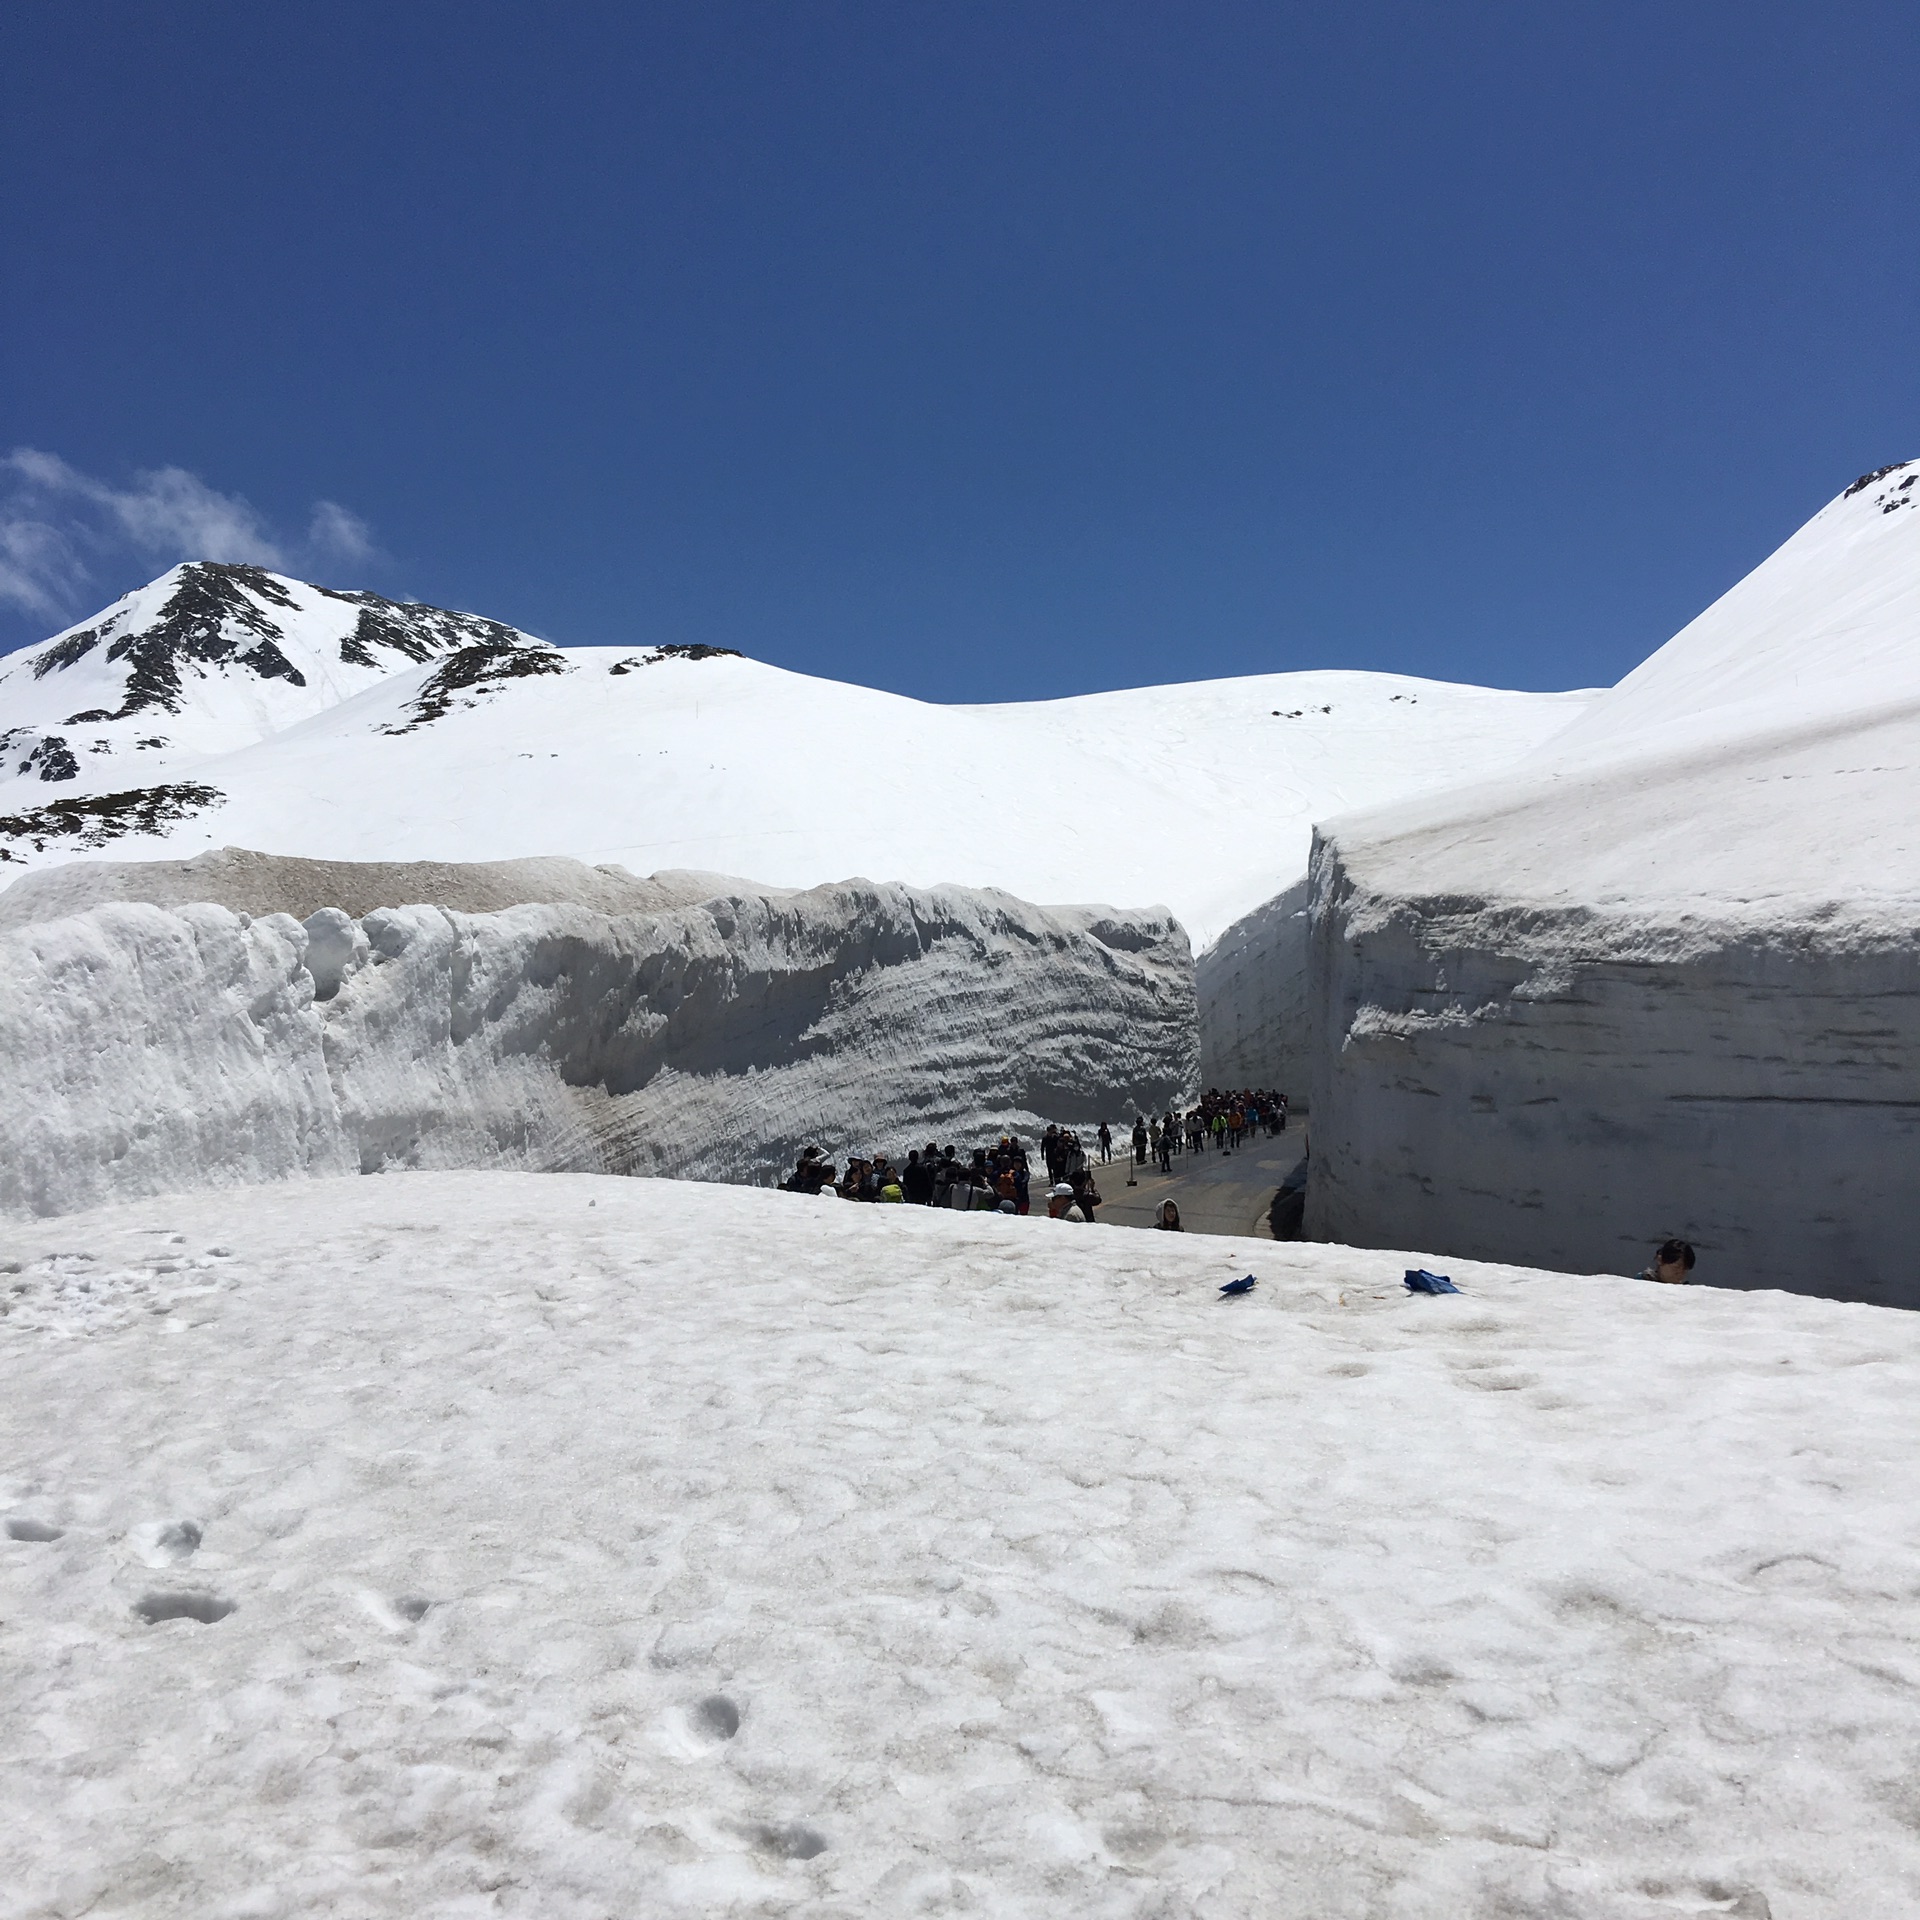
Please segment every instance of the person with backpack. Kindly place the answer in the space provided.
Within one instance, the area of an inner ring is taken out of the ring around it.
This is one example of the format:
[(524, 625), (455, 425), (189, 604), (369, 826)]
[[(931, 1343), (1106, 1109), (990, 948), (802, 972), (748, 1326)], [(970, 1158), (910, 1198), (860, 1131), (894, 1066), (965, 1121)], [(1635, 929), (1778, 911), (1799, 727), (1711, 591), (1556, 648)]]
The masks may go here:
[(1084, 1172), (1070, 1177), (1070, 1187), (1074, 1197), (1073, 1209), (1065, 1216), (1072, 1219), (1074, 1210), (1078, 1211), (1080, 1218), (1087, 1223), (1094, 1223), (1095, 1209), (1103, 1202), (1090, 1172)]

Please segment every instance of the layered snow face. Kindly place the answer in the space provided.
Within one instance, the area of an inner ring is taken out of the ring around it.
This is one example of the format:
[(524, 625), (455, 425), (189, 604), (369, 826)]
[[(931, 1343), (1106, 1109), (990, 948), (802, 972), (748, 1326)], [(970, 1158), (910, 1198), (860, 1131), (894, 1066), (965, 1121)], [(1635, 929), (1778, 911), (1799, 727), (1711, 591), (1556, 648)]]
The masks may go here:
[(310, 860), (223, 847), (187, 861), (77, 861), (28, 873), (0, 892), (0, 931), (53, 920), (113, 902), (132, 901), (164, 906), (209, 902), (255, 917), (278, 913), (304, 920), (324, 906), (336, 906), (355, 919), (379, 908), (428, 903), (468, 913), (485, 913), (527, 904), (572, 904), (610, 915), (652, 912), (700, 902), (729, 891), (768, 891), (736, 877), (709, 873), (667, 872), (640, 878), (615, 865), (593, 867), (560, 856), (471, 863), (435, 862), (370, 863)]
[[(709, 648), (553, 649), (497, 624), (302, 585), (250, 569), (184, 568), (77, 632), (116, 631), (61, 666), (77, 634), (16, 657), (0, 673), (0, 733), (19, 732), (0, 802), (0, 853), (22, 868), (75, 858), (188, 858), (226, 844), (322, 860), (471, 862), (557, 855), (644, 872), (693, 867), (803, 889), (864, 869), (918, 884), (992, 886), (1035, 901), (1129, 900), (1166, 904), (1201, 946), (1305, 874), (1313, 819), (1510, 764), (1580, 712), (1587, 696), (1513, 694), (1371, 673), (1276, 674), (1038, 703), (943, 707), (781, 670)], [(127, 659), (109, 656), (136, 632), (153, 655), (173, 661), (192, 699), (178, 716), (130, 715), (131, 744), (68, 717), (127, 705)], [(195, 654), (164, 613), (180, 577), (243, 604)], [(77, 764), (58, 782), (19, 768), (45, 733), (60, 733)], [(367, 646), (368, 667), (343, 660), (364, 619), (400, 628), (419, 653)], [(261, 621), (305, 685), (260, 671)], [(143, 812), (133, 793), (169, 789)]]
[(810, 1142), (884, 1149), (1165, 1105), (1192, 1088), (1197, 1056), (1190, 951), (1167, 915), (1030, 907), (1002, 895), (852, 883), (798, 894), (734, 891), (693, 907), (612, 918), (573, 906), (526, 906), (479, 916), (429, 906), (251, 919), (214, 905), (114, 905), (0, 934), (0, 1047), (9, 1063), (8, 1099), (0, 1108), (0, 1211), (54, 1214), (119, 1195), (396, 1167), (518, 1167), (764, 1180)]
[(1253, 1294), (1222, 1303), (1214, 1289), (1247, 1270), (1248, 1244), (656, 1182), (466, 1172), (173, 1197), (0, 1231), (0, 1713), (9, 1731), (0, 1794), (11, 1912), (603, 1920), (607, 1914), (1149, 1916), (1854, 1920), (1920, 1911), (1912, 1765), (1916, 1599), (1906, 1486), (1920, 1440), (1920, 1320), (1861, 1307), (1450, 1264), (1459, 1298), (1409, 1298), (1400, 1254), (1269, 1245)]
[(1567, 1266), (1635, 1268), (1669, 1234), (1696, 1242), (1709, 1280), (1920, 1306), (1920, 907), (1920, 522), (1911, 467), (1888, 470), (1845, 496), (1508, 781), (1329, 823), (1315, 863), (1315, 1133), (1307, 1228), (1319, 1236)]
[(1285, 1091), (1296, 1108), (1305, 1108), (1309, 1097), (1311, 1024), (1308, 1016), (1309, 886), (1304, 878), (1232, 925), (1196, 961), (1196, 989), (1199, 1011), (1202, 1080), (1206, 1085), (1225, 1088), (1259, 1087)]

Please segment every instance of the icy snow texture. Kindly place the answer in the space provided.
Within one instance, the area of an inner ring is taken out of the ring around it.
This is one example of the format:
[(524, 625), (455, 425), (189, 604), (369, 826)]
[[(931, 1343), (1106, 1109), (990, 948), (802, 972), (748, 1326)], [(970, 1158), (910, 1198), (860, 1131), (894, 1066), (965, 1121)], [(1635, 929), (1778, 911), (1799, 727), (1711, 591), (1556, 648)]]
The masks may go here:
[[(1210, 1086), (1271, 1088), (1287, 1092), (1295, 1107), (1306, 1107), (1311, 1068), (1308, 975), (1310, 889), (1305, 878), (1231, 925), (1195, 962), (1203, 1080)], [(0, 914), (7, 896), (0, 895)]]
[(1568, 1267), (1636, 1269), (1668, 1234), (1694, 1240), (1712, 1281), (1920, 1306), (1920, 590), (1920, 466), (1906, 466), (1837, 501), (1506, 782), (1328, 823), (1314, 866), (1315, 1126), (1307, 1226), (1315, 1236)]
[(1167, 1104), (1191, 1086), (1197, 1065), (1191, 966), (1186, 937), (1165, 914), (1031, 907), (1000, 894), (850, 882), (797, 894), (737, 891), (692, 907), (612, 919), (575, 906), (525, 906), (478, 916), (427, 906), (251, 920), (214, 905), (113, 905), (0, 935), (0, 1050), (8, 1069), (0, 1112), (0, 1210), (55, 1214), (117, 1196), (399, 1166), (496, 1166), (755, 1179), (790, 1165), (802, 1144), (905, 1146)]
[(1254, 1294), (1222, 1305), (1214, 1287), (1245, 1269), (1245, 1244), (591, 1177), (429, 1174), (164, 1199), (0, 1233), (0, 1518), (0, 1688), (9, 1914), (208, 1916), (916, 1915), (1303, 1920), (1900, 1920), (1920, 1909), (1912, 1712), (1920, 1634), (1909, 1467), (1920, 1445), (1920, 1320), (1861, 1307), (1451, 1264), (1462, 1298), (1409, 1298), (1399, 1255), (1269, 1246)]
[[(200, 783), (225, 797), (191, 819), (105, 847), (103, 857), (189, 856), (221, 843), (334, 861), (486, 861), (557, 854), (631, 869), (698, 868), (808, 888), (861, 869), (918, 884), (993, 886), (1036, 901), (1124, 900), (1167, 904), (1200, 946), (1305, 874), (1314, 819), (1507, 765), (1581, 712), (1589, 695), (1507, 693), (1374, 673), (1286, 673), (999, 706), (938, 706), (731, 657), (677, 658), (657, 650), (555, 649), (492, 622), (326, 591), (250, 570), (181, 568), (112, 610), (118, 637), (63, 665), (59, 639), (0, 662), (0, 732), (24, 730), (0, 761), (0, 816), (18, 817), (61, 796), (122, 791), (157, 782)], [(119, 709), (132, 654), (109, 662), (111, 647), (158, 626), (170, 597), (196, 585), (239, 605), (214, 640), (180, 663), (182, 713), (103, 726), (58, 726), (76, 708)], [(565, 668), (466, 688), (441, 718), (411, 726), (428, 683), (495, 644)], [(57, 785), (18, 770), (29, 743), (51, 729), (77, 755), (77, 776)], [(391, 645), (364, 667), (341, 660), (364, 618), (387, 621), (421, 651), (417, 664)], [(72, 857), (70, 836), (0, 840), (0, 850), (34, 868)], [(246, 664), (266, 630), (304, 677), (302, 688)]]

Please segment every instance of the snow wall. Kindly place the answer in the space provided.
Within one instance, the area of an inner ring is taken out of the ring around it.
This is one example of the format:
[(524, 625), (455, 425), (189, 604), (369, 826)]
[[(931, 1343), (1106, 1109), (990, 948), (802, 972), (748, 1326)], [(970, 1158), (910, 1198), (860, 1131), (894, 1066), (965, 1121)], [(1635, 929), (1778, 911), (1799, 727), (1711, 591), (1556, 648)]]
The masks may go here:
[(1920, 1308), (1920, 930), (1785, 926), (1771, 930), (1378, 892), (1332, 840), (1316, 853), (1315, 1018), (1319, 1029), (1306, 1226), (1310, 1238), (1581, 1271), (1636, 1272), (1669, 1234), (1696, 1244), (1705, 1281)]
[(997, 892), (853, 882), (801, 892), (742, 892), (669, 911), (611, 918), (574, 905), (529, 905), (477, 916), (430, 906), (251, 919), (214, 904), (116, 904), (0, 933), (0, 1054), (8, 1076), (0, 1116), (0, 1211), (45, 1215), (160, 1191), (402, 1167), (560, 1170), (765, 1180), (814, 1140), (839, 1155), (1097, 1120), (1166, 1105), (1193, 1089), (1198, 1059), (1191, 961), (1186, 934), (1167, 913), (1033, 907)]
[(1504, 781), (1329, 822), (1317, 836), (1312, 873), (1313, 1134), (1305, 1229), (1310, 1237), (1582, 1271), (1637, 1272), (1670, 1234), (1697, 1245), (1700, 1280), (1920, 1308), (1920, 463), (1866, 475), (1552, 744)]
[(1689, 753), (1539, 781), (1488, 810), (1437, 802), (1329, 825), (1313, 855), (1313, 1145), (1305, 1222), (1309, 1237), (1575, 1270), (1635, 1273), (1668, 1234), (1694, 1242), (1703, 1280), (1920, 1309), (1920, 867), (1920, 700), (1879, 712), (1709, 743)]
[(1310, 884), (1305, 875), (1296, 883), (1236, 922), (1196, 959), (1201, 1080), (1206, 1086), (1226, 1088), (1269, 1088), (1287, 1093), (1295, 1112), (1307, 1108), (1311, 1058), (1308, 984)]

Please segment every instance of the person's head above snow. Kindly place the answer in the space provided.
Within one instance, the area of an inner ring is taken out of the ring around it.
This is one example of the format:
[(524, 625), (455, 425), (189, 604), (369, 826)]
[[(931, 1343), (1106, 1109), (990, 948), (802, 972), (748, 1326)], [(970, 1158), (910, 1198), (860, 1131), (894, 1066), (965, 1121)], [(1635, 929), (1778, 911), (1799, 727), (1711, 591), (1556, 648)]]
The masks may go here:
[(1675, 1238), (1660, 1245), (1647, 1276), (1665, 1284), (1687, 1284), (1696, 1263), (1695, 1249), (1689, 1243)]

